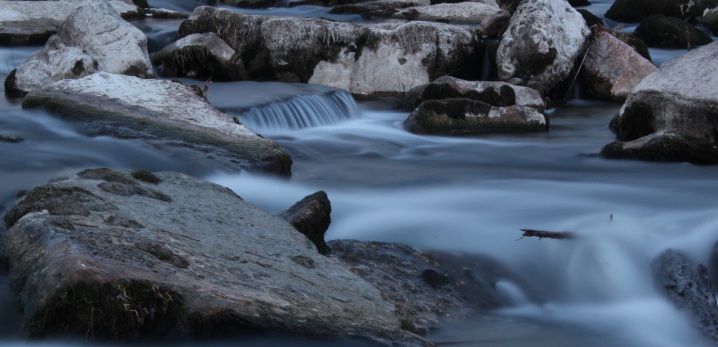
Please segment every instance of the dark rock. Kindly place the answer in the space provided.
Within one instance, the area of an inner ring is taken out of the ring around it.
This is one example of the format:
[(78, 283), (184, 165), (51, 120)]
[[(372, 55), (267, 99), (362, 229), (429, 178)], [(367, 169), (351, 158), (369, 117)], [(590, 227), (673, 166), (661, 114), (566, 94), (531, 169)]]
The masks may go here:
[(152, 18), (159, 19), (185, 19), (189, 17), (189, 15), (185, 13), (173, 11), (171, 10), (159, 8), (153, 8), (145, 10)]
[(592, 3), (588, 0), (568, 0), (569, 4), (573, 7), (579, 7), (590, 6), (591, 4)]
[(584, 19), (585, 20), (588, 27), (591, 28), (595, 25), (597, 25), (604, 26), (605, 24), (602, 18), (601, 18), (597, 16), (591, 12), (585, 9), (577, 9), (577, 11)]
[(332, 257), (342, 262), (348, 269), (380, 289), (386, 299), (395, 305), (400, 316), (404, 317), (404, 327), (411, 331), (422, 333), (439, 326), (440, 322), (448, 318), (469, 317), (482, 311), (498, 308), (507, 304), (497, 292), (495, 284), (500, 280), (509, 280), (521, 284), (512, 273), (490, 258), (474, 255), (445, 253), (419, 250), (399, 244), (376, 242), (363, 242), (351, 240), (333, 240), (328, 243), (332, 250)]
[(623, 142), (617, 141), (607, 145), (601, 150), (601, 156), (613, 159), (628, 159), (665, 162), (687, 162), (698, 165), (714, 165), (718, 164), (718, 148), (714, 147), (711, 143), (705, 140), (683, 135), (670, 133), (654, 133), (629, 142)]
[(28, 20), (26, 21), (0, 21), (0, 45), (18, 46), (23, 45), (40, 45), (45, 43), (50, 37), (56, 33), (60, 23), (49, 20), (45, 22)]
[(133, 170), (135, 171), (131, 171), (131, 173), (132, 177), (136, 179), (144, 182), (153, 184), (157, 184), (161, 182), (161, 179), (159, 178), (151, 172), (143, 170)]
[(704, 336), (713, 341), (718, 341), (718, 309), (716, 305), (715, 293), (708, 278), (707, 268), (702, 264), (696, 265), (682, 253), (670, 249), (663, 252), (652, 262), (652, 266), (657, 285), (674, 304), (691, 318), (693, 323)]
[[(99, 169), (68, 176), (34, 189), (18, 201), (5, 219), (9, 227), (3, 246), (10, 263), (9, 280), (18, 296), (25, 332), (32, 337), (92, 337), (97, 339), (130, 340), (145, 338), (221, 337), (254, 333), (269, 333), (337, 338), (358, 337), (388, 344), (429, 345), (428, 341), (404, 330), (405, 317), (371, 284), (349, 271), (336, 259), (318, 255), (313, 246), (285, 220), (250, 205), (223, 187), (179, 173), (168, 172), (154, 173), (161, 181), (155, 184), (135, 181), (130, 172)], [(117, 184), (133, 181), (143, 189), (152, 189), (174, 198), (170, 203), (137, 195), (125, 196), (106, 192), (98, 187), (98, 181)]]
[(416, 108), (404, 122), (404, 126), (408, 131), (419, 134), (440, 134), (463, 135), (540, 131), (547, 131), (548, 123), (544, 114), (534, 108), (522, 106), (495, 107), (485, 103), (468, 99), (458, 98), (456, 99), (432, 100), (425, 101)]
[(329, 254), (330, 250), (326, 244), (324, 239), (324, 235), (331, 222), (331, 204), (325, 191), (319, 191), (307, 196), (293, 205), (287, 210), (279, 215), (293, 225), (296, 229), (307, 237), (316, 247), (318, 252), (323, 255)]
[(714, 41), (707, 34), (682, 20), (681, 19), (659, 15), (655, 15), (643, 19), (640, 24), (636, 29), (634, 33), (637, 37), (643, 40), (649, 47), (668, 48), (683, 48), (687, 49), (708, 44)]
[(709, 28), (714, 35), (718, 35), (718, 7), (714, 8), (706, 9), (703, 14), (699, 21), (705, 26)]
[(19, 143), (23, 141), (23, 139), (19, 137), (11, 135), (7, 135), (0, 133), (0, 142), (11, 143)]
[(636, 23), (651, 15), (661, 15), (685, 19), (691, 19), (700, 17), (705, 9), (718, 6), (718, 0), (619, 0), (615, 0), (605, 15), (605, 17), (621, 22)]
[(155, 66), (159, 65), (163, 75), (170, 77), (185, 76), (216, 80), (247, 80), (245, 69), (240, 56), (214, 33), (206, 33), (204, 34), (192, 34), (174, 42), (160, 51), (150, 56), (152, 62)]
[(430, 2), (427, 0), (377, 0), (375, 1), (369, 1), (352, 4), (341, 5), (333, 7), (330, 11), (330, 13), (337, 14), (359, 14), (366, 18), (386, 18), (390, 17), (401, 9), (418, 6), (429, 6)]
[[(278, 5), (276, 0), (219, 0), (219, 3), (244, 8), (265, 8), (274, 6)], [(213, 0), (216, 1), (218, 0)]]

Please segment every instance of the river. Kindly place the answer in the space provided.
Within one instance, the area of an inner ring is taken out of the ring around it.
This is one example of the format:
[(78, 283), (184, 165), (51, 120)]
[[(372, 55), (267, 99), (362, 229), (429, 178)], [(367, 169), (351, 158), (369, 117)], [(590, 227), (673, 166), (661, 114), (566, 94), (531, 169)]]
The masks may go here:
[[(314, 108), (296, 106), (311, 121), (306, 125), (256, 124), (256, 131), (278, 142), (295, 160), (290, 180), (230, 171), (202, 155), (162, 144), (83, 135), (82, 129), (40, 110), (22, 110), (17, 100), (0, 99), (0, 133), (25, 139), (19, 143), (0, 143), (0, 205), (7, 207), (19, 191), (41, 184), (69, 170), (94, 167), (182, 171), (232, 188), (246, 200), (271, 212), (280, 212), (304, 196), (321, 189), (328, 193), (333, 211), (327, 239), (352, 239), (398, 242), (421, 248), (486, 254), (506, 265), (528, 284), (534, 293), (524, 293), (514, 283), (502, 282), (497, 284), (512, 306), (482, 316), (449, 324), (446, 329), (430, 334), (434, 341), (470, 341), (463, 345), (516, 347), (541, 346), (707, 346), (685, 317), (657, 291), (652, 281), (650, 261), (665, 248), (679, 249), (697, 262), (707, 263), (718, 236), (717, 167), (608, 160), (596, 156), (602, 146), (615, 139), (607, 125), (621, 105), (601, 101), (574, 99), (550, 112), (551, 130), (543, 133), (467, 137), (417, 136), (403, 130), (402, 123), (408, 114), (379, 103), (358, 103), (341, 95), (332, 102), (347, 110), (341, 117), (324, 114)], [(227, 113), (246, 106), (247, 99), (236, 98), (250, 90), (262, 97), (283, 93), (314, 96), (313, 87), (255, 82), (213, 82), (209, 87), (209, 101)], [(0, 346), (97, 346), (89, 341), (27, 341), (22, 339), (5, 277), (0, 280)], [(147, 32), (151, 50), (157, 50), (172, 39), (179, 21), (147, 21), (136, 24)], [(1, 48), (0, 53), (0, 78), (4, 78), (14, 66), (39, 47)], [(570, 230), (582, 236), (576, 240), (519, 239), (524, 227), (549, 230)], [(246, 11), (259, 14), (328, 17), (326, 9), (310, 6)], [(243, 342), (252, 345), (318, 345), (317, 341), (276, 338), (262, 338)], [(196, 1), (149, 1), (154, 6), (188, 12), (201, 3)], [(683, 51), (651, 50), (658, 65)], [(596, 1), (590, 10), (603, 15), (611, 1)], [(200, 345), (230, 346), (238, 341), (216, 341)], [(337, 20), (359, 21), (358, 16), (338, 16)], [(320, 345), (347, 345), (323, 341)]]

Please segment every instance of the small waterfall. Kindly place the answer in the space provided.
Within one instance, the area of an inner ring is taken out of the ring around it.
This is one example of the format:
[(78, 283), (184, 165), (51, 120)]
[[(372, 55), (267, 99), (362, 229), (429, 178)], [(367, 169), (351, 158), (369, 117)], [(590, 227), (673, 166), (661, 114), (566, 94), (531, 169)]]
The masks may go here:
[(352, 96), (346, 91), (335, 90), (330, 92), (318, 94), (298, 95), (282, 100), (273, 101), (266, 104), (252, 106), (239, 111), (239, 118), (241, 122), (255, 131), (285, 129), (299, 129), (334, 124), (340, 121), (357, 117), (360, 113), (359, 109)]

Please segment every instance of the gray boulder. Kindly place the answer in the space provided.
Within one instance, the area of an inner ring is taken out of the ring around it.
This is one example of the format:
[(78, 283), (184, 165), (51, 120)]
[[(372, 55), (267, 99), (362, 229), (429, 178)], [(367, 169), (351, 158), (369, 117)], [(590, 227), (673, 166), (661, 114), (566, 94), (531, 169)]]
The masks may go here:
[(599, 27), (593, 27), (593, 38), (588, 47), (588, 51), (581, 72), (584, 82), (592, 93), (600, 97), (620, 101), (624, 101), (635, 86), (647, 76), (654, 72), (656, 68), (651, 62), (640, 55), (630, 46)]
[(458, 3), (445, 3), (428, 6), (423, 6), (411, 7), (403, 9), (394, 14), (393, 17), (397, 18), (410, 20), (433, 21), (437, 22), (478, 25), (482, 34), (493, 37), (497, 36), (500, 32), (508, 23), (511, 16), (507, 11), (502, 9), (496, 5), (492, 5), (476, 2), (462, 2)]
[(718, 143), (718, 90), (711, 87), (718, 84), (718, 62), (715, 58), (718, 54), (718, 43), (713, 43), (689, 52), (662, 65), (658, 70), (641, 81), (632, 91), (622, 108), (616, 123), (617, 139), (624, 141), (630, 141), (658, 131), (671, 132), (701, 139), (713, 144)]
[(483, 102), (469, 99), (458, 98), (456, 99), (430, 100), (425, 101), (416, 108), (404, 122), (404, 128), (413, 133), (422, 134), (439, 134), (464, 135), (537, 131), (548, 131), (548, 120), (542, 112), (532, 107), (522, 106), (495, 107)]
[(331, 204), (325, 191), (319, 191), (307, 196), (293, 205), (287, 210), (281, 213), (280, 216), (291, 224), (300, 232), (306, 236), (316, 247), (318, 252), (323, 255), (329, 254), (330, 250), (324, 239), (324, 235), (328, 228), (331, 222)]
[(289, 175), (291, 168), (291, 159), (276, 143), (258, 136), (232, 117), (215, 109), (194, 89), (176, 82), (151, 79), (146, 79), (100, 72), (81, 79), (60, 81), (27, 95), (23, 101), (24, 108), (42, 107), (57, 113), (63, 118), (86, 123), (89, 135), (109, 135), (124, 138), (140, 138), (150, 141), (161, 140), (179, 142), (178, 145), (205, 153), (210, 152), (217, 161), (224, 160), (228, 169), (244, 169)]
[[(61, 23), (78, 8), (84, 5), (95, 1), (90, 0), (32, 1), (10, 1), (0, 0), (0, 45), (29, 45), (44, 44), (51, 35), (56, 33)], [(129, 19), (142, 18), (143, 14), (137, 7), (118, 0), (109, 0), (108, 2), (116, 12), (124, 18)]]
[(62, 23), (57, 34), (51, 37), (44, 49), (34, 53), (9, 76), (10, 90), (6, 89), (6, 94), (24, 94), (63, 79), (84, 77), (97, 71), (101, 71), (143, 77), (152, 77), (153, 73), (147, 50), (146, 37), (141, 31), (122, 19), (108, 3), (103, 1), (85, 2)]
[(216, 337), (262, 332), (338, 338), (357, 336), (385, 343), (400, 343), (408, 345), (428, 345), (428, 341), (404, 330), (400, 313), (377, 288), (345, 268), (337, 260), (319, 255), (310, 241), (285, 221), (245, 202), (229, 189), (179, 173), (167, 172), (160, 173), (115, 171), (107, 169), (92, 169), (73, 173), (30, 191), (9, 210), (4, 220), (8, 228), (5, 250), (9, 260), (10, 277), (22, 308), (22, 318), (27, 334), (34, 337), (65, 336), (128, 340), (151, 337)]
[(584, 49), (590, 32), (582, 16), (564, 0), (528, 0), (520, 3), (500, 41), (497, 52), (498, 78), (505, 81), (514, 78), (520, 78), (530, 87), (545, 93), (553, 87), (567, 78), (574, 66), (575, 60)]
[(195, 33), (214, 32), (241, 55), (250, 79), (273, 80), (321, 84), (345, 89), (356, 95), (368, 96), (404, 93), (413, 87), (447, 74), (471, 77), (477, 75), (482, 55), (478, 29), (437, 23), (421, 22), (374, 24), (365, 25), (335, 22), (321, 19), (269, 17), (244, 15), (225, 10), (208, 7), (199, 7), (180, 27), (178, 34), (182, 37)]
[(680, 252), (669, 249), (660, 254), (653, 260), (652, 265), (656, 282), (658, 286), (663, 292), (676, 306), (690, 317), (694, 325), (710, 340), (718, 343), (718, 309), (716, 302), (715, 293), (708, 278), (708, 269), (702, 264), (697, 265)]
[(531, 107), (539, 110), (543, 110), (545, 104), (543, 99), (538, 91), (528, 87), (518, 86), (504, 82), (470, 81), (463, 80), (449, 76), (443, 76), (429, 83), (413, 88), (404, 96), (402, 103), (405, 110), (412, 110), (421, 104), (425, 100), (453, 98), (465, 98), (484, 102), (493, 106), (497, 106), (501, 107), (514, 105)]
[(240, 56), (214, 33), (189, 35), (172, 43), (157, 53), (153, 53), (150, 57), (153, 64), (159, 67), (163, 75), (172, 77), (181, 76), (208, 78), (215, 80), (246, 80), (246, 73)]
[(616, 141), (605, 146), (601, 150), (600, 155), (606, 158), (613, 159), (629, 159), (649, 161), (668, 162), (687, 162), (698, 165), (714, 165), (718, 164), (718, 149), (711, 143), (706, 140), (679, 134), (663, 132), (656, 132), (632, 141), (624, 142), (620, 141)]

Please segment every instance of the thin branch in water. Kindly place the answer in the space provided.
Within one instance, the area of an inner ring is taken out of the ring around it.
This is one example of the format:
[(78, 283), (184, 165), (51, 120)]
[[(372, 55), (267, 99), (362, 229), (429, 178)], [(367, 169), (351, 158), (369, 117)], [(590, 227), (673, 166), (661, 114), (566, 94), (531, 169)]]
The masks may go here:
[(522, 237), (516, 240), (518, 241), (526, 237), (537, 237), (540, 239), (544, 238), (559, 239), (574, 239), (578, 236), (575, 233), (567, 231), (556, 232), (554, 231), (547, 231), (531, 229), (527, 229), (520, 229), (523, 233)]

